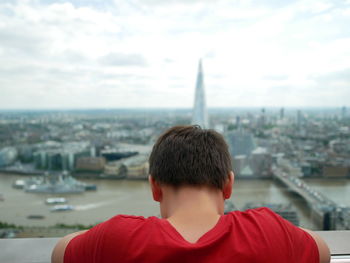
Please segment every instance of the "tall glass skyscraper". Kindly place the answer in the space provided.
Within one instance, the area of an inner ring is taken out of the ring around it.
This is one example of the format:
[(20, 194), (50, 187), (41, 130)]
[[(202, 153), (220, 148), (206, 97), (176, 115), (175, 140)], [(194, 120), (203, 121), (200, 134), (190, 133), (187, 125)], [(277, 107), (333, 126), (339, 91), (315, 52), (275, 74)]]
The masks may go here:
[(202, 61), (200, 60), (199, 62), (197, 78), (196, 85), (195, 95), (194, 106), (193, 111), (192, 124), (196, 124), (201, 126), (203, 128), (209, 128), (208, 116), (207, 111), (206, 104), (204, 87), (203, 72), (202, 65)]

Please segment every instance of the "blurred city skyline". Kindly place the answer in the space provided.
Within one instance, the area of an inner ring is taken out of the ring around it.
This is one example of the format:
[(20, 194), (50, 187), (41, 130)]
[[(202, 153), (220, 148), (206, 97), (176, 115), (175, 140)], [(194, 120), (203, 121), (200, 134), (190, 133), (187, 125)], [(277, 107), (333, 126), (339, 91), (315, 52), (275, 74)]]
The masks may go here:
[(160, 1), (155, 0), (139, 1), (45, 1), (41, 0), (9, 1), (0, 2), (0, 109), (94, 109), (127, 108), (177, 108), (190, 109), (193, 105), (198, 59), (203, 58), (204, 80), (208, 108), (273, 107), (297, 108), (312, 107), (349, 107), (350, 67), (350, 32), (348, 28), (350, 20), (350, 1), (272, 1)]

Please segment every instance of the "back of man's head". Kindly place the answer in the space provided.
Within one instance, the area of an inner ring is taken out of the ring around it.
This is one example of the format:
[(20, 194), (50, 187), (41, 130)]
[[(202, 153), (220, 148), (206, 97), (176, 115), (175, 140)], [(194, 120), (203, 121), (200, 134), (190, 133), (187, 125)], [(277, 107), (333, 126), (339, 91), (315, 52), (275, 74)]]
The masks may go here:
[(213, 130), (205, 129), (201, 129), (198, 125), (192, 126), (176, 126), (168, 130), (160, 136), (154, 146), (149, 159), (150, 167), (150, 173), (154, 180), (159, 183), (175, 187), (187, 185), (194, 186), (205, 186), (222, 189), (232, 169), (230, 156), (227, 145), (222, 135)]

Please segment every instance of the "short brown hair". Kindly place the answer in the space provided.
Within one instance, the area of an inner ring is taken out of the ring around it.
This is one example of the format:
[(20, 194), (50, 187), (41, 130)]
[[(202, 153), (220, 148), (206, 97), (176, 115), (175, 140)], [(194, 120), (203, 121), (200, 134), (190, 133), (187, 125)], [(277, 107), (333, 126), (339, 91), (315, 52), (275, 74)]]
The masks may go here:
[(150, 166), (150, 173), (154, 179), (159, 183), (176, 187), (184, 185), (201, 186), (207, 186), (222, 189), (228, 177), (229, 173), (232, 169), (230, 156), (227, 145), (222, 135), (213, 130), (207, 129), (203, 129), (197, 125), (191, 126), (176, 126), (171, 128), (161, 135), (153, 147), (149, 160)]

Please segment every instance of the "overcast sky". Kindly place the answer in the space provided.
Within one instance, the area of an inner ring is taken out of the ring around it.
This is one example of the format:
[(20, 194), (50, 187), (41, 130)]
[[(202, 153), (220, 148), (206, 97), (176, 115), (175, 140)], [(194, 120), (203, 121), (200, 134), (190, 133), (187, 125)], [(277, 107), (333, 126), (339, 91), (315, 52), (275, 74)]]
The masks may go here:
[(253, 1), (173, 0), (73, 0), (69, 1), (37, 0), (10, 1), (0, 0), (0, 109), (88, 108), (171, 107), (187, 108), (192, 107), (198, 62), (199, 58), (203, 58), (205, 88), (209, 107), (273, 106), (280, 107), (326, 106), (333, 107), (350, 106), (350, 0), (337, 1), (309, 0), (304, 1), (260, 0)]

